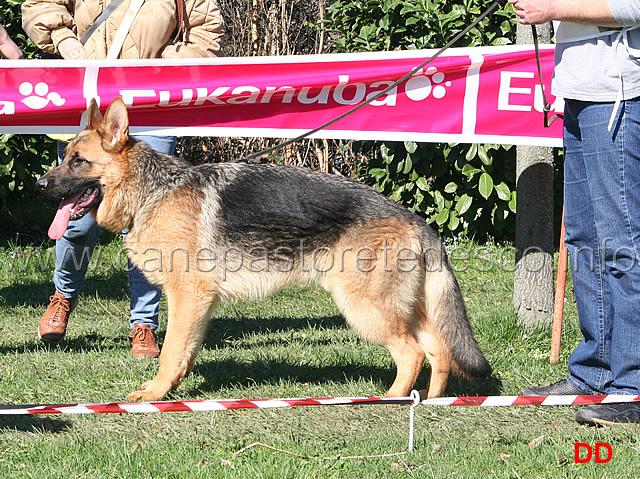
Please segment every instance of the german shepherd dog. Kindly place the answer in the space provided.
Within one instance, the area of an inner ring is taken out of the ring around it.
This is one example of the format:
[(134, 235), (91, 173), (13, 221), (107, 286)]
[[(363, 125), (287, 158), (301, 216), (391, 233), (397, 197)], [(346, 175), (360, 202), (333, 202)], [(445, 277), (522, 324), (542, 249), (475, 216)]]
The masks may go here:
[(437, 234), (421, 218), (364, 185), (345, 178), (285, 165), (252, 165), (239, 162), (194, 166), (183, 160), (153, 151), (148, 145), (130, 138), (127, 108), (120, 97), (116, 97), (103, 116), (94, 100), (90, 106), (88, 127), (67, 145), (63, 162), (36, 181), (44, 195), (63, 199), (55, 228), (65, 230), (67, 220), (92, 212), (100, 225), (114, 232), (130, 229), (124, 244), (131, 260), (152, 283), (165, 289), (168, 305), (168, 322), (156, 377), (128, 395), (128, 399), (143, 401), (160, 400), (192, 370), (214, 306), (217, 302), (263, 298), (294, 282), (318, 284), (330, 293), (347, 323), (364, 339), (386, 346), (398, 367), (396, 377), (386, 396), (407, 397), (427, 358), (432, 369), (426, 396), (430, 398), (443, 395), (450, 371), (468, 378), (489, 376), (492, 369), (478, 347), (468, 321), (461, 293)]

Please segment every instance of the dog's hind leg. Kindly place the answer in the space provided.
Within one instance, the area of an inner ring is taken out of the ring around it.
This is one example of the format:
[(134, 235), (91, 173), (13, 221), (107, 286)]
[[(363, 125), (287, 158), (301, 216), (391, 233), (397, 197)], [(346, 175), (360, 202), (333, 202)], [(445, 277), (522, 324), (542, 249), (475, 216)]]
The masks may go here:
[(409, 327), (409, 322), (396, 312), (380, 310), (374, 305), (365, 306), (363, 300), (357, 312), (342, 310), (348, 324), (367, 340), (383, 345), (389, 350), (397, 368), (395, 380), (386, 394), (387, 397), (404, 397), (408, 396), (422, 370), (426, 358), (424, 349), (418, 343)]
[(431, 398), (439, 397), (443, 396), (446, 388), (451, 370), (452, 359), (449, 351), (446, 347), (443, 339), (439, 337), (429, 323), (424, 306), (421, 301), (416, 307), (415, 321), (412, 328), (421, 346), (424, 350), (431, 369), (428, 387), (426, 391), (420, 391), (422, 395)]
[(408, 396), (416, 381), (424, 365), (425, 357), (425, 351), (417, 341), (411, 329), (411, 311), (398, 304), (391, 298), (375, 288), (375, 294), (366, 294), (373, 292), (371, 287), (352, 287), (358, 282), (344, 281), (344, 277), (337, 278), (333, 277), (327, 283), (327, 289), (331, 292), (338, 307), (351, 328), (366, 340), (385, 346), (390, 352), (397, 367), (396, 378), (385, 396), (392, 397), (404, 397)]
[(390, 352), (396, 364), (397, 368), (396, 377), (391, 387), (386, 394), (387, 397), (404, 397), (408, 396), (416, 381), (424, 365), (425, 357), (424, 351), (410, 334), (388, 338), (384, 344)]
[[(321, 285), (330, 292), (349, 326), (366, 340), (385, 346), (390, 352), (397, 366), (396, 378), (387, 393), (388, 397), (405, 397), (409, 395), (423, 367), (426, 357), (425, 350), (414, 335), (415, 309), (416, 299), (422, 297), (424, 280), (421, 270), (403, 257), (402, 252), (410, 252), (411, 227), (398, 220), (386, 220), (356, 230), (335, 247), (334, 258), (339, 258), (340, 263), (326, 272), (320, 279)], [(398, 269), (397, 262), (403, 262), (404, 270)]]
[(170, 391), (177, 388), (183, 379), (191, 370), (202, 343), (211, 312), (216, 302), (213, 298), (200, 294), (193, 294), (183, 290), (177, 291), (167, 291), (167, 298), (169, 313), (166, 333), (159, 360), (159, 369), (155, 378), (143, 384), (140, 390), (131, 393), (126, 398), (138, 401), (149, 401), (160, 400)]

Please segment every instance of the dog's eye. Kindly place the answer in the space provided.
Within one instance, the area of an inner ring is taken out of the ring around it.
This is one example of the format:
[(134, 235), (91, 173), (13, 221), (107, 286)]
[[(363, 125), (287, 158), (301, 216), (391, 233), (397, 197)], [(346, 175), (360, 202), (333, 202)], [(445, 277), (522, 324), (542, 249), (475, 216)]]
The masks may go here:
[(70, 159), (70, 166), (75, 169), (76, 168), (84, 166), (90, 163), (84, 158), (76, 154), (74, 154)]

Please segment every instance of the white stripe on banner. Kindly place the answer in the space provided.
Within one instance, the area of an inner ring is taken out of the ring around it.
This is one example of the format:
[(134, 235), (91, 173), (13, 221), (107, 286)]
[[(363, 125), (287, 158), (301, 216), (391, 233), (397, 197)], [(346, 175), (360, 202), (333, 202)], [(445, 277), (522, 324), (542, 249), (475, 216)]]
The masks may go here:
[(485, 58), (481, 54), (475, 55), (471, 54), (470, 57), (472, 63), (467, 72), (466, 83), (467, 86), (464, 98), (463, 120), (462, 131), (463, 136), (470, 136), (474, 134), (476, 126), (477, 114), (477, 104), (480, 81), (480, 70)]
[(95, 99), (99, 107), (101, 103), (98, 93), (98, 82), (97, 84), (99, 67), (87, 67), (85, 70), (85, 74), (83, 84), (83, 95), (86, 100), (86, 106), (87, 110), (83, 112), (79, 126), (83, 129), (88, 123), (88, 109), (92, 99)]
[(444, 397), (442, 398), (436, 398), (428, 399), (424, 400), (419, 403), (420, 404), (427, 406), (449, 406), (458, 398)]
[(323, 405), (340, 405), (357, 401), (367, 400), (369, 398), (363, 397), (356, 397), (352, 398), (340, 397), (335, 398), (327, 398), (317, 399), (317, 402)]

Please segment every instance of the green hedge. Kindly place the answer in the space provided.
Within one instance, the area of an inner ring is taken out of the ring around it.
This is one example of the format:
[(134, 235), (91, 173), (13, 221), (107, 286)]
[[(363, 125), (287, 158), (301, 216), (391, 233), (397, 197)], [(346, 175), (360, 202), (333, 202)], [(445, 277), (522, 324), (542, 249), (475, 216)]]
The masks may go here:
[(435, 144), (408, 142), (386, 142), (376, 144), (371, 160), (361, 164), (359, 174), (362, 179), (384, 194), (424, 217), (444, 235), (462, 235), (481, 237), (490, 237), (500, 239), (511, 238), (515, 230), (516, 195), (515, 186), (515, 149), (497, 145)]
[[(356, 149), (366, 150), (370, 160), (360, 166), (359, 176), (380, 191), (425, 217), (445, 235), (462, 233), (478, 237), (511, 238), (515, 231), (515, 148), (497, 145), (444, 144), (419, 144), (412, 142), (372, 142), (356, 144)], [(441, 47), (479, 16), (489, 3), (477, 0), (454, 1), (406, 0), (335, 0), (327, 10), (325, 26), (331, 32), (335, 52), (420, 49)], [(508, 5), (485, 18), (454, 46), (503, 45), (513, 43), (516, 29), (512, 7)]]

